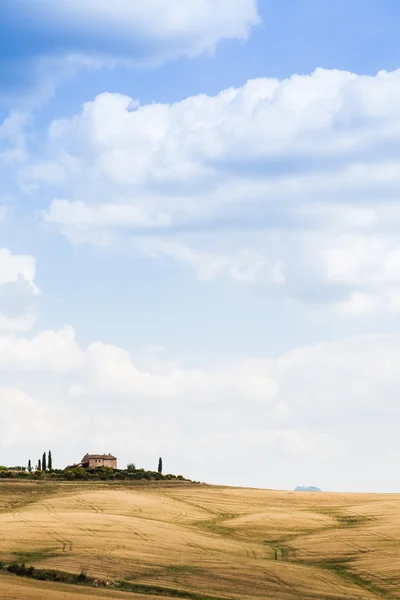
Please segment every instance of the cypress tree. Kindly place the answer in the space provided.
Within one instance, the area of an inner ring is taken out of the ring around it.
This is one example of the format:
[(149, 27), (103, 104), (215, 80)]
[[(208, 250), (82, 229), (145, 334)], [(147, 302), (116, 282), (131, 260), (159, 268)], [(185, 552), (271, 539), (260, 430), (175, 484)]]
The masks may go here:
[(44, 451), (42, 459), (42, 470), (45, 471), (46, 471), (46, 454)]
[(41, 470), (42, 469), (41, 464), (41, 459), (39, 459), (38, 462), (38, 470)]
[(28, 465), (28, 472), (31, 472), (32, 470), (31, 461), (29, 458)]
[(47, 464), (48, 470), (52, 470), (52, 454), (50, 450), (49, 449), (48, 455), (48, 459)]
[(162, 474), (162, 459), (160, 456), (158, 464), (158, 473), (161, 474)]

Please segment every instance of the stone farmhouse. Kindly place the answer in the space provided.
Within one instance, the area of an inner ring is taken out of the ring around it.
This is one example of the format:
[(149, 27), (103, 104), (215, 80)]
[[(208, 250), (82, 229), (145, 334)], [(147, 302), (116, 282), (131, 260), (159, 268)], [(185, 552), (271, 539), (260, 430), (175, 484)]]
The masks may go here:
[(86, 454), (81, 461), (81, 466), (84, 468), (88, 468), (107, 467), (115, 469), (117, 468), (117, 458), (110, 454)]
[(103, 467), (107, 467), (115, 469), (117, 468), (117, 458), (110, 454), (89, 454), (87, 453), (82, 459), (79, 463), (68, 466), (67, 469), (80, 467), (90, 469)]

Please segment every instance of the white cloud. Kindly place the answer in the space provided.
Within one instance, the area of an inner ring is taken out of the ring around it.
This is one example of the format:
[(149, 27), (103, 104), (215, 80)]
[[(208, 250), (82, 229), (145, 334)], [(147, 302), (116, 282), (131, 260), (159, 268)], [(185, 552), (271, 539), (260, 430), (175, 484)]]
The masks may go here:
[(38, 294), (39, 290), (34, 281), (36, 268), (36, 262), (34, 257), (29, 255), (23, 255), (13, 254), (9, 249), (3, 248), (0, 251), (0, 285), (8, 283), (17, 282), (22, 279), (27, 282), (33, 294)]
[(400, 336), (396, 334), (361, 336), (313, 345), (291, 351), (276, 358), (244, 358), (201, 368), (192, 368), (179, 363), (166, 361), (160, 356), (147, 361), (147, 366), (134, 363), (129, 352), (120, 347), (100, 342), (92, 342), (85, 348), (78, 346), (73, 328), (69, 326), (57, 331), (43, 331), (32, 337), (5, 336), (0, 338), (0, 361), (3, 372), (41, 372), (45, 370), (56, 374), (69, 373), (73, 394), (94, 396), (101, 402), (111, 395), (117, 402), (117, 397), (131, 397), (139, 402), (146, 400), (175, 402), (189, 406), (197, 405), (245, 410), (251, 405), (265, 406), (275, 411), (275, 416), (284, 420), (311, 421), (315, 418), (324, 420), (327, 427), (337, 411), (339, 420), (349, 412), (359, 411), (358, 419), (369, 418), (369, 409), (380, 412), (382, 392), (386, 392), (385, 411), (399, 411), (397, 392), (400, 382), (397, 364), (400, 351)]
[(36, 262), (34, 257), (30, 255), (14, 254), (8, 249), (4, 248), (0, 248), (0, 331), (7, 332), (15, 331), (20, 332), (29, 330), (33, 325), (35, 321), (35, 310), (34, 306), (35, 298), (39, 295), (40, 291), (35, 282), (36, 270)]
[[(156, 104), (140, 106), (128, 96), (106, 93), (85, 104), (82, 113), (74, 118), (55, 122), (50, 129), (55, 148), (64, 149), (80, 160), (82, 172), (92, 178), (142, 191), (141, 186), (173, 184), (179, 187), (190, 182), (192, 186), (190, 195), (198, 196), (198, 185), (206, 175), (213, 193), (224, 182), (242, 183), (242, 194), (249, 191), (244, 184), (258, 176), (257, 203), (301, 197), (306, 190), (313, 198), (335, 198), (338, 189), (365, 194), (371, 184), (381, 185), (384, 192), (388, 183), (400, 190), (395, 150), (388, 157), (387, 150), (395, 143), (400, 116), (393, 106), (388, 106), (400, 87), (400, 71), (389, 74), (381, 73), (374, 77), (362, 77), (345, 72), (318, 70), (310, 76), (296, 76), (284, 81), (261, 79), (250, 81), (242, 88), (225, 90), (213, 98), (204, 94), (172, 104)], [(233, 198), (222, 197), (219, 202), (225, 205), (238, 199), (235, 193)], [(376, 105), (370, 100), (378, 95), (386, 101)]]
[(345, 287), (347, 291), (346, 298), (338, 302), (337, 308), (345, 314), (362, 316), (378, 312), (399, 312), (398, 300), (400, 288), (400, 245), (396, 236), (389, 231), (385, 235), (383, 231), (380, 235), (372, 234), (353, 234), (330, 236), (319, 247), (322, 269), (326, 283)]
[(30, 114), (23, 112), (11, 112), (0, 125), (0, 166), (7, 166), (22, 162), (26, 156), (26, 129), (31, 120)]
[(38, 4), (38, 18), (43, 18), (50, 23), (60, 20), (64, 21), (67, 14), (69, 23), (63, 26), (77, 29), (96, 30), (100, 36), (108, 37), (121, 36), (129, 40), (137, 38), (146, 40), (148, 44), (171, 40), (177, 46), (186, 44), (190, 47), (185, 51), (191, 54), (196, 54), (213, 49), (219, 38), (245, 38), (251, 26), (259, 22), (257, 11), (257, 4), (255, 0), (221, 0), (217, 3), (206, 0), (192, 0), (188, 3), (183, 0), (177, 0), (172, 4), (167, 4), (162, 0), (117, 0), (111, 7), (107, 0), (80, 2), (76, 0), (68, 1), (62, 0), (55, 5), (49, 0), (42, 0)]
[(66, 327), (57, 331), (43, 331), (30, 338), (23, 338), (13, 335), (0, 337), (0, 370), (45, 371), (66, 372), (84, 365), (84, 356), (75, 339), (75, 333), (71, 327)]
[(395, 334), (362, 336), (314, 345), (289, 352), (278, 359), (274, 368), (276, 374), (279, 391), (278, 397), (289, 404), (294, 416), (310, 423), (313, 419), (333, 422), (337, 419), (345, 424), (347, 418), (356, 420), (361, 425), (362, 421), (398, 412), (400, 408), (397, 398), (397, 391), (400, 381), (396, 366), (400, 350), (400, 335)]
[(133, 364), (129, 353), (121, 348), (100, 342), (96, 342), (89, 345), (86, 351), (86, 375), (82, 386), (72, 386), (72, 393), (79, 395), (118, 394), (133, 395), (139, 398), (153, 398), (153, 400), (198, 403), (213, 403), (224, 402), (228, 399), (233, 402), (250, 402), (273, 403), (276, 390), (274, 381), (263, 373), (257, 364), (250, 361), (239, 361), (234, 368), (221, 366), (209, 371), (185, 368), (179, 365), (167, 363), (159, 372), (160, 365), (157, 365), (157, 371), (141, 369)]
[(352, 292), (346, 301), (338, 302), (336, 309), (342, 314), (350, 316), (367, 316), (375, 312), (378, 308), (378, 304), (375, 297), (370, 294), (362, 292)]
[[(193, 57), (213, 52), (219, 41), (226, 39), (246, 39), (251, 28), (260, 22), (257, 9), (257, 0), (198, 0), (166, 2), (162, 0), (118, 0), (111, 5), (107, 0), (68, 0), (60, 0), (55, 3), (49, 0), (38, 0), (32, 12), (29, 0), (22, 0), (7, 8), (7, 16), (14, 24), (14, 36), (23, 38), (25, 51), (27, 46), (35, 60), (30, 60), (30, 68), (41, 81), (42, 92), (69, 76), (78, 68), (98, 68), (102, 66), (112, 67), (117, 64), (151, 66), (161, 64), (168, 60), (184, 57)], [(18, 62), (20, 69), (26, 55), (19, 52), (17, 44), (7, 59)], [(40, 35), (41, 44), (37, 44), (34, 35), (26, 36), (26, 29)]]
[(62, 230), (72, 243), (81, 243), (91, 241), (100, 245), (110, 245), (116, 240), (115, 230), (120, 231), (124, 229), (131, 230), (135, 228), (163, 228), (168, 226), (171, 221), (169, 216), (160, 212), (152, 213), (142, 207), (125, 204), (105, 204), (97, 206), (91, 206), (79, 201), (71, 203), (65, 200), (53, 200), (50, 212), (46, 216), (46, 220), (52, 223), (60, 224)]
[[(196, 368), (153, 357), (143, 366), (124, 349), (97, 341), (84, 348), (78, 347), (71, 327), (57, 332), (44, 332), (29, 339), (16, 337), (1, 339), (0, 350), (3, 380), (8, 382), (0, 390), (0, 409), (3, 414), (0, 443), (4, 450), (18, 447), (25, 439), (45, 445), (54, 444), (65, 463), (80, 459), (80, 454), (93, 447), (118, 453), (122, 463), (133, 458), (137, 461), (151, 461), (162, 448), (172, 467), (194, 476), (202, 472), (215, 482), (231, 476), (238, 483), (293, 486), (308, 479), (327, 488), (333, 478), (339, 488), (354, 486), (351, 472), (365, 461), (371, 447), (371, 432), (374, 431), (374, 460), (382, 461), (388, 452), (388, 422), (398, 422), (400, 379), (398, 367), (400, 335), (363, 336), (304, 347), (275, 358), (249, 358)], [(63, 432), (75, 454), (68, 453), (56, 439), (57, 419), (63, 421)], [(255, 460), (258, 466), (257, 472), (245, 468)], [(327, 463), (337, 474), (327, 473)], [(359, 487), (369, 484), (360, 477)], [(40, 374), (47, 368), (46, 381)], [(269, 481), (263, 481), (266, 468)], [(89, 419), (91, 424), (90, 431), (85, 425)]]
[[(0, 422), (0, 431), (1, 443), (0, 447), (13, 449), (14, 454), (15, 448), (28, 443), (32, 445), (37, 444), (47, 445), (63, 439), (70, 433), (69, 429), (72, 424), (72, 420), (68, 412), (46, 400), (36, 398), (17, 387), (0, 387), (0, 407), (2, 418)], [(23, 466), (28, 463), (23, 461)], [(64, 424), (60, 428), (60, 422)]]
[(186, 368), (176, 363), (167, 362), (153, 357), (147, 369), (133, 364), (130, 353), (120, 347), (95, 341), (83, 349), (78, 345), (73, 328), (68, 326), (56, 331), (46, 330), (30, 337), (21, 337), (14, 335), (0, 337), (0, 370), (10, 372), (14, 371), (30, 373), (46, 371), (55, 374), (72, 374), (75, 382), (71, 387), (73, 394), (78, 395), (86, 394), (103, 395), (111, 394), (134, 395), (144, 399), (184, 401), (185, 397), (190, 398), (189, 402), (204, 403), (220, 402), (226, 397), (247, 402), (272, 402), (276, 391), (274, 381), (263, 373), (264, 363), (248, 360), (238, 361), (234, 368), (222, 365), (210, 371)]
[(321, 255), (326, 266), (327, 278), (332, 281), (342, 283), (370, 284), (381, 283), (400, 283), (400, 244), (397, 237), (393, 236), (382, 237), (374, 235), (347, 235), (335, 240), (332, 248), (327, 247)]
[(162, 0), (118, 0), (112, 4), (107, 0), (75, 0), (65, 1), (37, 0), (33, 11), (31, 0), (19, 0), (4, 7), (0, 6), (0, 24), (13, 31), (14, 42), (3, 60), (7, 74), (3, 83), (0, 98), (12, 106), (24, 104), (30, 107), (39, 106), (53, 96), (56, 89), (72, 78), (81, 70), (87, 71), (114, 68), (157, 67), (168, 61), (212, 54), (221, 40), (246, 40), (251, 29), (261, 22), (258, 12), (257, 0), (176, 0), (169, 2)]
[(20, 316), (13, 316), (2, 314), (0, 313), (0, 333), (14, 332), (19, 333), (26, 332), (32, 329), (36, 321), (36, 314), (28, 312)]
[(142, 251), (152, 256), (165, 255), (177, 261), (192, 267), (200, 279), (206, 281), (224, 275), (238, 282), (251, 282), (261, 279), (264, 283), (281, 284), (285, 281), (283, 264), (277, 260), (272, 262), (264, 252), (242, 247), (228, 254), (223, 251), (207, 252), (203, 250), (197, 251), (183, 242), (165, 239), (151, 240), (136, 242)]
[(24, 184), (37, 182), (46, 185), (46, 177), (39, 174), (57, 171), (64, 200), (55, 199), (44, 216), (74, 243), (113, 244), (130, 238), (136, 250), (156, 257), (164, 255), (193, 269), (202, 281), (222, 276), (245, 283), (267, 286), (271, 293), (274, 283), (281, 296), (316, 307), (333, 305), (338, 314), (357, 317), (376, 311), (394, 311), (400, 282), (397, 255), (396, 227), (400, 224), (398, 204), (400, 185), (398, 164), (400, 160), (396, 141), (400, 128), (400, 113), (394, 100), (400, 92), (400, 71), (370, 77), (344, 72), (319, 69), (309, 76), (294, 76), (286, 80), (256, 79), (237, 89), (224, 90), (216, 96), (199, 95), (176, 103), (141, 106), (129, 97), (106, 93), (85, 104), (80, 115), (52, 122), (47, 142), (51, 153), (29, 163), (19, 174)]

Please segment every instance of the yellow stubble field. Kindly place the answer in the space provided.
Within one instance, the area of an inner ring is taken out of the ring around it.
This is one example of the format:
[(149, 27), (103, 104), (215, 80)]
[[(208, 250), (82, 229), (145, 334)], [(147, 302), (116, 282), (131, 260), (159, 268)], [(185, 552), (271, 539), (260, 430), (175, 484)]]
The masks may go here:
[[(166, 587), (165, 598), (174, 596), (175, 590), (212, 596), (219, 599), (238, 598), (245, 599), (363, 600), (379, 598), (400, 599), (400, 496), (285, 492), (208, 486), (178, 485), (131, 486), (123, 483), (86, 484), (64, 483), (17, 483), (0, 482), (0, 560), (7, 562), (14, 560), (38, 567), (73, 572), (84, 570), (91, 576)], [(39, 582), (2, 574), (0, 578), (0, 598), (75, 600), (85, 597), (152, 598), (152, 596), (99, 590)]]

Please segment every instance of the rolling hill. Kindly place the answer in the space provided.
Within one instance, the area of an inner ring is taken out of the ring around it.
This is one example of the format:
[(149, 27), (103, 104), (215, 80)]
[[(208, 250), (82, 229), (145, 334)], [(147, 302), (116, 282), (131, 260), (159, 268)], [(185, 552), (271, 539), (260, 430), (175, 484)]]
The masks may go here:
[(0, 598), (12, 598), (68, 600), (84, 598), (166, 598), (175, 597), (255, 600), (261, 598), (276, 600), (353, 600), (400, 597), (400, 496), (377, 495), (282, 492), (235, 488), (178, 484), (130, 485), (123, 483), (88, 483), (0, 482), (0, 559), (6, 565), (13, 561), (41, 568), (73, 573), (84, 571), (91, 577), (125, 582), (134, 593), (36, 581), (8, 574), (4, 568), (0, 573)]

